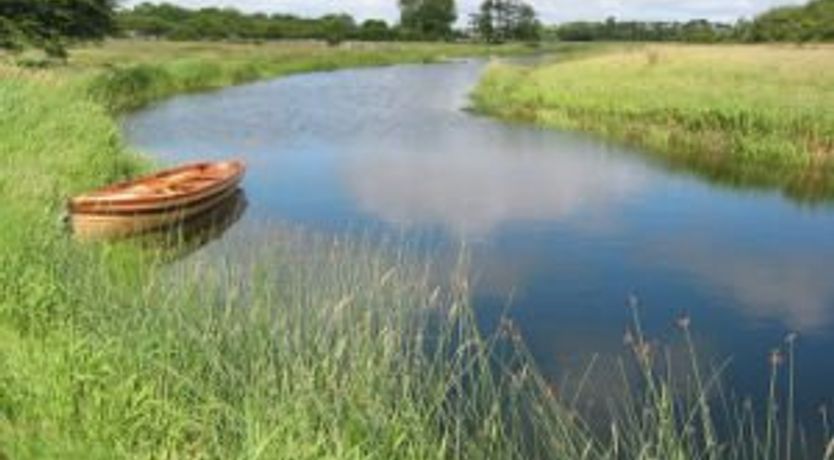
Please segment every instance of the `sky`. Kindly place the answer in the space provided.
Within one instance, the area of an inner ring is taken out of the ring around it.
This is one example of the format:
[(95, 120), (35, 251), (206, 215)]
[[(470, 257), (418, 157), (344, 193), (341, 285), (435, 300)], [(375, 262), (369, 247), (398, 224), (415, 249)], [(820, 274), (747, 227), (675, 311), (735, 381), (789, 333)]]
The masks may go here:
[[(597, 20), (612, 16), (622, 19), (661, 20), (682, 20), (702, 18), (719, 21), (731, 22), (741, 17), (751, 17), (773, 6), (804, 3), (804, 0), (527, 0), (534, 5), (544, 22), (549, 23), (588, 19)], [(293, 13), (302, 16), (319, 16), (326, 13), (346, 12), (360, 19), (383, 18), (393, 22), (398, 18), (397, 1), (392, 0), (171, 0), (165, 1), (188, 7), (218, 6), (232, 7), (245, 11)], [(458, 0), (458, 13), (463, 19), (476, 9), (481, 0)], [(131, 6), (145, 0), (126, 0), (125, 5)]]

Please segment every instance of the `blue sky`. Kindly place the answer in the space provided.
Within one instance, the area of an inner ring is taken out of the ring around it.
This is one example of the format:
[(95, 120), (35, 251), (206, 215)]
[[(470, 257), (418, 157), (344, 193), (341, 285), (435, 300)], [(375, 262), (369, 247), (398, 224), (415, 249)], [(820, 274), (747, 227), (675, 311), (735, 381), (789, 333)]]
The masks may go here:
[[(623, 19), (677, 19), (682, 20), (698, 18), (726, 21), (732, 21), (740, 17), (750, 17), (775, 5), (804, 3), (804, 0), (528, 0), (536, 7), (545, 22), (556, 22), (585, 19), (598, 19), (613, 16)], [(166, 1), (189, 7), (216, 6), (230, 6), (246, 11), (285, 12), (308, 16), (315, 16), (332, 12), (347, 12), (361, 19), (372, 17), (396, 20), (398, 14), (395, 0), (173, 0)], [(465, 17), (476, 8), (480, 0), (458, 0), (459, 16)], [(143, 0), (127, 0), (125, 4), (130, 5), (139, 3)]]

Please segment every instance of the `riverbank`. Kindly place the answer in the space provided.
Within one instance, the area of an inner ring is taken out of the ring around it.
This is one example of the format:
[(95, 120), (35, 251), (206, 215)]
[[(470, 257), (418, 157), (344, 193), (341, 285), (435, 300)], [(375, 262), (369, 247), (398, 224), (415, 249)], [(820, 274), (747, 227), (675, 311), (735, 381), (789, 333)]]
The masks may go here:
[[(0, 141), (0, 218), (0, 395), (0, 456), (12, 458), (568, 458), (718, 458), (720, 452), (731, 458), (779, 458), (786, 435), (779, 425), (760, 438), (742, 427), (739, 433), (715, 434), (707, 397), (709, 379), (689, 378), (702, 397), (682, 393), (663, 376), (662, 360), (636, 326), (630, 342), (639, 359), (624, 365), (624, 383), (637, 373), (635, 391), (614, 404), (619, 411), (608, 436), (593, 436), (579, 415), (571, 394), (563, 395), (543, 380), (525, 351), (517, 328), (507, 321), (494, 336), (479, 332), (468, 296), (465, 260), (450, 282), (438, 284), (427, 272), (429, 263), (402, 250), (274, 231), (243, 249), (251, 263), (215, 267), (198, 261), (178, 267), (162, 266), (153, 255), (124, 245), (83, 246), (72, 243), (57, 220), (68, 195), (141, 171), (146, 162), (126, 152), (113, 114), (177, 92), (218, 87), (249, 64), (232, 48), (241, 61), (226, 63), (230, 55), (206, 45), (159, 44), (158, 57), (150, 44), (127, 45), (138, 54), (109, 48), (78, 50), (70, 66), (36, 71), (0, 68)], [(300, 52), (276, 64), (258, 60), (254, 67), (287, 72), (325, 65)], [(393, 55), (327, 55), (338, 62), (392, 63)], [(415, 45), (422, 59), (448, 57), (447, 45)], [(406, 46), (403, 53), (414, 59), (415, 50)], [(753, 411), (733, 406), (747, 418)]]
[(834, 46), (714, 46), (648, 45), (638, 48), (615, 50), (578, 59), (543, 65), (532, 69), (502, 65), (492, 66), (474, 93), (475, 106), (479, 111), (507, 119), (530, 122), (553, 128), (584, 131), (651, 151), (668, 166), (690, 171), (713, 181), (732, 186), (778, 189), (795, 199), (816, 201), (831, 197), (834, 192), (834, 96), (830, 89), (834, 84)]

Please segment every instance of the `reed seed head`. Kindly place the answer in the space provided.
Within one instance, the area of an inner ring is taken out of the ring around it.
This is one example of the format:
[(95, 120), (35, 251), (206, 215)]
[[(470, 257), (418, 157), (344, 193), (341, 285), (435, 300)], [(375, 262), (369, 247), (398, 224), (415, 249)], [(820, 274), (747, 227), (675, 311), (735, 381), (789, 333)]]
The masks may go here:
[(626, 330), (626, 331), (623, 338), (623, 344), (626, 346), (630, 346), (634, 345), (635, 341), (634, 336), (631, 331), (632, 330)]
[(639, 305), (639, 300), (636, 294), (634, 293), (630, 293), (628, 297), (627, 304), (630, 309), (636, 309)]
[(691, 317), (688, 313), (684, 312), (678, 316), (675, 323), (677, 327), (682, 330), (688, 331), (691, 325)]
[(769, 358), (771, 366), (775, 368), (781, 366), (785, 360), (784, 355), (780, 349), (775, 349), (771, 351)]
[(549, 399), (554, 400), (556, 399), (559, 392), (557, 385), (552, 383), (548, 383), (545, 388), (546, 394)]
[(642, 341), (634, 347), (636, 353), (638, 357), (643, 363), (647, 365), (651, 363), (652, 356), (653, 352), (653, 347), (651, 343), (644, 341)]

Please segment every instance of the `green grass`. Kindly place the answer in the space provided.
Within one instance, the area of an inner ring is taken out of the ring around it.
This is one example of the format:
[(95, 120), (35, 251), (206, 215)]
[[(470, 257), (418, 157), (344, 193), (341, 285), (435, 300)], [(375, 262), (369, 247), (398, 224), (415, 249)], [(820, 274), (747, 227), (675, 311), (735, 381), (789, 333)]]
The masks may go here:
[[(3, 304), (2, 379), (4, 391), (0, 404), (0, 446), (10, 458), (512, 458), (519, 458), (521, 433), (508, 421), (527, 413), (527, 406), (504, 404), (536, 387), (532, 379), (511, 387), (488, 370), (488, 342), (476, 333), (464, 294), (432, 287), (419, 264), (386, 256), (370, 248), (307, 241), (294, 236), (270, 235), (267, 246), (246, 249), (257, 254), (256, 262), (230, 264), (227, 271), (202, 264), (173, 268), (136, 268), (134, 257), (64, 251), (28, 255), (22, 264), (45, 263), (54, 270), (36, 279), (19, 280), (11, 287), (28, 292), (17, 304)], [(578, 446), (560, 443), (547, 448), (573, 458)], [(548, 414), (532, 414), (537, 423), (552, 423)], [(178, 281), (168, 283), (172, 271)]]
[(530, 69), (507, 66), (492, 67), (473, 95), (478, 110), (502, 117), (532, 122), (553, 128), (585, 131), (647, 149), (670, 166), (696, 172), (718, 182), (732, 185), (777, 188), (798, 199), (825, 199), (834, 194), (834, 57), (834, 48), (827, 46), (699, 46), (654, 45), (593, 55)]
[(135, 170), (139, 163), (123, 150), (117, 126), (103, 107), (89, 99), (83, 91), (54, 76), (43, 74), (30, 75), (7, 69), (0, 83), (0, 160), (0, 191), (4, 204), (0, 211), (4, 224), (0, 234), (0, 247), (6, 252), (13, 252), (19, 244), (32, 238), (53, 236), (58, 229), (57, 220), (65, 199), (75, 193), (124, 176)]
[[(590, 431), (569, 394), (562, 394), (542, 379), (515, 326), (506, 320), (495, 334), (482, 334), (469, 301), (466, 260), (447, 278), (402, 246), (380, 247), (368, 243), (335, 241), (269, 229), (261, 239), (229, 252), (238, 256), (221, 265), (198, 257), (174, 265), (162, 264), (155, 254), (126, 245), (82, 245), (71, 241), (58, 221), (65, 199), (75, 193), (147, 168), (147, 161), (126, 153), (112, 114), (176, 92), (237, 82), (229, 76), (245, 66), (276, 66), (247, 78), (322, 67), (320, 58), (301, 53), (278, 64), (260, 57), (247, 64), (242, 49), (191, 45), (118, 43), (99, 49), (78, 51), (68, 67), (34, 71), (0, 65), (0, 199), (0, 268), (0, 458), (114, 458), (437, 459), (502, 458), (594, 459), (785, 458), (785, 438), (798, 436), (773, 414), (755, 421), (751, 411), (717, 402), (713, 373), (694, 360), (686, 375), (669, 374), (635, 321), (631, 343), (636, 359), (622, 361), (624, 396), (611, 401), (610, 425), (602, 431)], [(722, 412), (737, 412), (738, 430), (713, 433), (714, 419)], [(447, 46), (414, 45), (424, 59), (451, 54)], [(333, 66), (369, 60), (333, 55)], [(403, 56), (371, 59), (387, 64)]]

